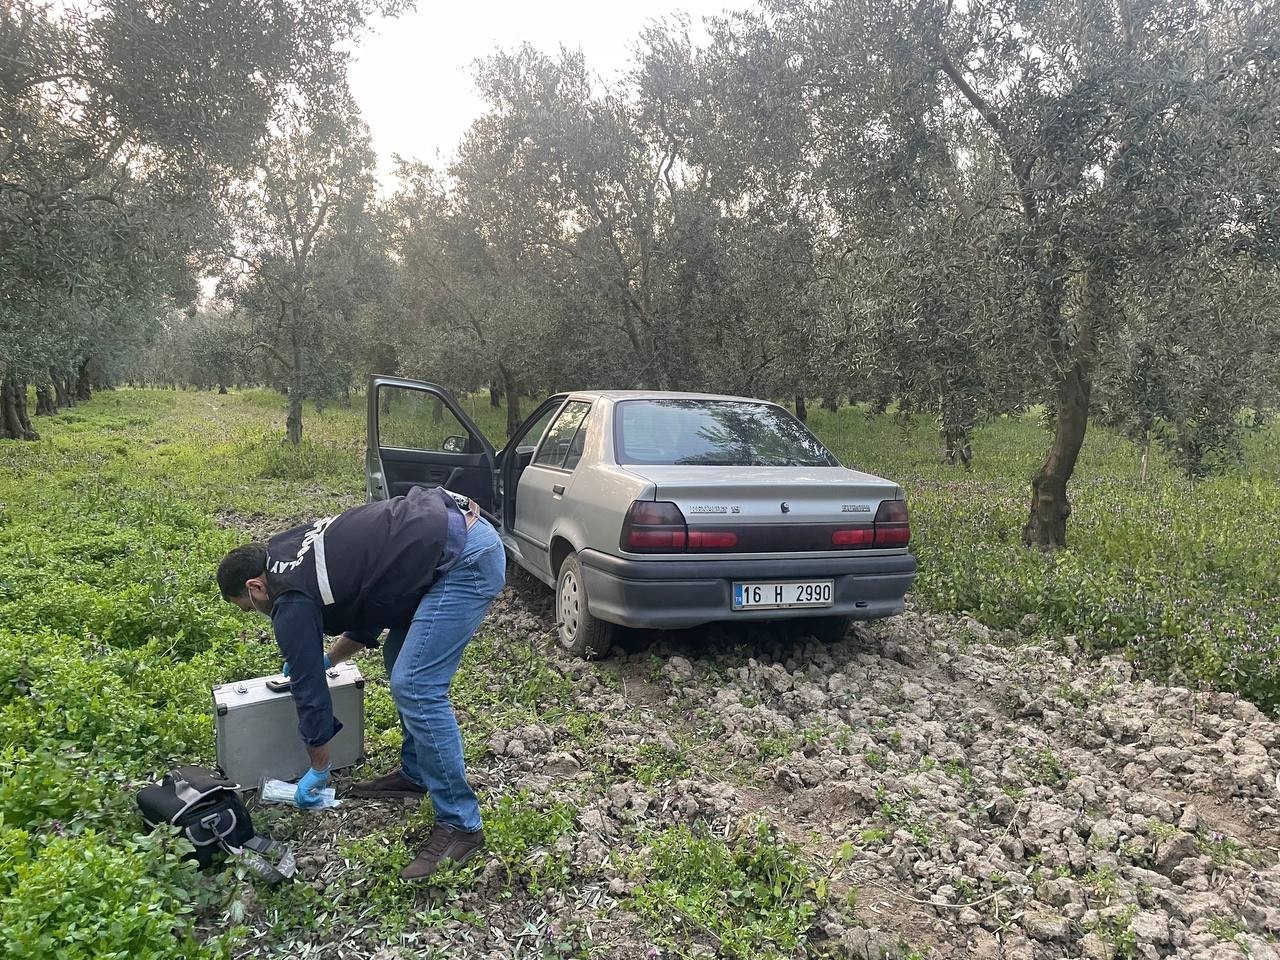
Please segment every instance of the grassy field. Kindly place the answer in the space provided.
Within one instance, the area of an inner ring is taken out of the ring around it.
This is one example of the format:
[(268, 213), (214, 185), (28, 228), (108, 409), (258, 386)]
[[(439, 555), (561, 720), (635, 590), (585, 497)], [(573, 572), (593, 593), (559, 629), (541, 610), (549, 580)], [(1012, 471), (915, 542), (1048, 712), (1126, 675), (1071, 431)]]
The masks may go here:
[[(284, 416), (278, 397), (262, 391), (231, 395), (120, 390), (40, 422), (41, 442), (0, 442), (0, 939), (12, 956), (229, 956), (237, 935), (197, 938), (191, 917), (227, 907), (228, 886), (200, 883), (166, 838), (136, 836), (132, 793), (172, 762), (212, 758), (209, 685), (278, 669), (279, 656), (260, 622), (220, 601), (211, 572), (224, 551), (247, 536), (362, 501), (363, 409), (307, 410), (305, 443), (297, 451), (280, 444)], [(1240, 470), (1193, 487), (1159, 461), (1140, 482), (1140, 452), (1121, 438), (1092, 428), (1073, 483), (1072, 550), (1047, 558), (1018, 546), (1030, 477), (1047, 439), (1029, 419), (1000, 420), (975, 436), (975, 469), (967, 474), (937, 465), (936, 439), (929, 427), (846, 410), (814, 412), (810, 425), (846, 463), (891, 477), (908, 489), (921, 571), (914, 602), (938, 610), (967, 611), (983, 622), (1053, 639), (1072, 636), (1082, 648), (1124, 648), (1146, 671), (1239, 692), (1272, 711), (1280, 707), (1280, 540), (1280, 427), (1253, 437)], [(515, 794), (494, 799), (487, 818), (495, 845), (510, 863), (567, 815)], [(521, 672), (492, 672), (508, 687), (466, 682), (457, 690), (460, 707), (483, 715), (487, 704), (535, 704), (560, 681), (529, 662)], [(394, 713), (384, 688), (373, 688), (367, 710), (375, 760), (390, 759), (396, 743)], [(505, 414), (478, 397), (467, 406), (492, 436), (500, 434)], [(357, 861), (391, 863), (397, 851), (367, 844), (348, 851)], [(502, 638), (486, 636), (473, 645), (472, 659), (498, 655)], [(468, 728), (468, 752), (481, 751), (492, 726)], [(318, 917), (321, 906), (292, 904), (291, 924)], [(393, 890), (383, 907), (404, 908)]]
[(914, 598), (931, 609), (969, 613), (988, 625), (1056, 637), (1073, 636), (1084, 649), (1125, 649), (1142, 668), (1193, 685), (1205, 683), (1241, 693), (1273, 712), (1280, 706), (1280, 474), (1280, 424), (1274, 423), (1248, 440), (1244, 462), (1232, 473), (1193, 485), (1153, 452), (1146, 480), (1142, 481), (1141, 451), (1129, 440), (1091, 426), (1069, 490), (1073, 511), (1068, 528), (1070, 550), (1049, 556), (1022, 548), (1019, 537), (1029, 510), (1029, 480), (1047, 449), (1048, 435), (1030, 418), (1001, 419), (979, 431), (974, 440), (975, 466), (970, 474), (938, 464), (938, 445), (928, 423), (905, 427), (886, 417), (870, 418), (848, 409), (835, 413), (816, 411), (809, 424), (843, 461), (898, 480), (906, 488), (912, 511), (915, 552), (922, 566)]

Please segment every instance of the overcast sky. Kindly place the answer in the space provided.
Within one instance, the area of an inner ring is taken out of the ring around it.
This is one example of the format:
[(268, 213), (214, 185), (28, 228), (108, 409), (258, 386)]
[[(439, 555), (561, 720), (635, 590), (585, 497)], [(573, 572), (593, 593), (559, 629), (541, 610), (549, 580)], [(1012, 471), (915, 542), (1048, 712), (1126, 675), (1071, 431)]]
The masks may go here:
[(607, 77), (625, 67), (640, 30), (646, 21), (682, 11), (690, 16), (693, 38), (700, 39), (701, 18), (741, 4), (726, 0), (641, 0), (612, 8), (598, 0), (482, 0), (445, 4), (419, 0), (417, 11), (399, 19), (379, 21), (357, 51), (349, 80), (371, 131), (383, 174), (390, 170), (393, 153), (433, 163), (449, 156), (469, 125), (482, 109), (471, 80), (471, 62), (499, 48), (511, 48), (525, 40), (545, 51), (556, 52), (562, 46), (582, 49), (592, 70)]

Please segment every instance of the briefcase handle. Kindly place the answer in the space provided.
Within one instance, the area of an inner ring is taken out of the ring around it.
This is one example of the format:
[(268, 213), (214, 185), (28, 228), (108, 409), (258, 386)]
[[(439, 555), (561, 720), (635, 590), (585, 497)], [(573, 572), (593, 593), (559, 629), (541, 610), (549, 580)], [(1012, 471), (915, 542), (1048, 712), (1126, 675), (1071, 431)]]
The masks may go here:
[[(273, 692), (282, 692), (290, 689), (292, 681), (289, 677), (280, 677), (266, 681), (266, 685), (267, 689)], [(326, 671), (330, 679), (336, 679), (340, 675), (337, 669), (331, 668)]]

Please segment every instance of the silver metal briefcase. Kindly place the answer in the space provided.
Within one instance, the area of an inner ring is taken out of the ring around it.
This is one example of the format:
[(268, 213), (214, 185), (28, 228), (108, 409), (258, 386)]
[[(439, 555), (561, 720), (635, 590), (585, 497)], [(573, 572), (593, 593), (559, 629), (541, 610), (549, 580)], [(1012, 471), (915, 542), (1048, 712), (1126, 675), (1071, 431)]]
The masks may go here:
[[(226, 776), (246, 789), (256, 789), (264, 777), (295, 781), (309, 769), (309, 758), (299, 734), (297, 715), (286, 677), (277, 674), (220, 685), (213, 688), (217, 761)], [(326, 670), (335, 715), (344, 726), (329, 743), (331, 769), (349, 767), (364, 760), (364, 680), (355, 664), (345, 662)]]

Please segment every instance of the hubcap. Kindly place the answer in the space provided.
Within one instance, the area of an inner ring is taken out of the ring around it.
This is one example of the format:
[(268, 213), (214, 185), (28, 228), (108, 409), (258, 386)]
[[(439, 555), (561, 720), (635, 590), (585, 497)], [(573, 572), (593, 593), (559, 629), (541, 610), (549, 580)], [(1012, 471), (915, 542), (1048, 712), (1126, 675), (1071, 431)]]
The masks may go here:
[(572, 571), (567, 571), (562, 574), (559, 595), (559, 619), (561, 623), (560, 632), (564, 643), (571, 643), (576, 637), (579, 627), (581, 606), (579, 585)]

